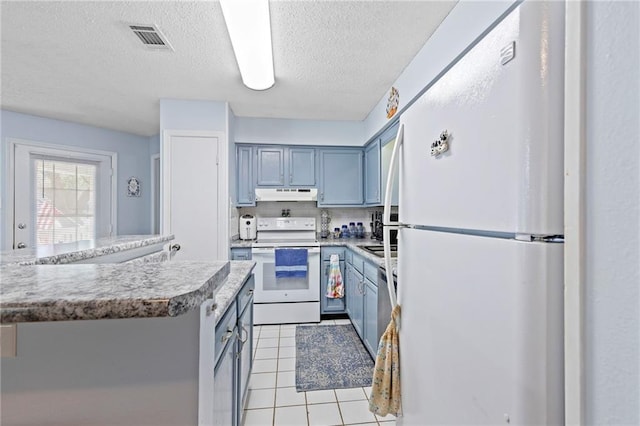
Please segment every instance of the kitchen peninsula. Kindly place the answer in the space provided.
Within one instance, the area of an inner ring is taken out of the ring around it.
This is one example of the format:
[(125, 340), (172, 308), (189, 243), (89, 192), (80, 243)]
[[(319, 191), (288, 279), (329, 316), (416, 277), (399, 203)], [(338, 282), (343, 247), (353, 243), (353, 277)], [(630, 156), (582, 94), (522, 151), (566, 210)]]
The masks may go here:
[(4, 346), (1, 362), (1, 424), (105, 424), (116, 425), (149, 424), (159, 425), (212, 423), (213, 413), (214, 333), (216, 321), (234, 296), (253, 269), (253, 262), (197, 261), (145, 262), (144, 258), (123, 263), (82, 264), (59, 264), (68, 261), (93, 259), (99, 263), (99, 257), (169, 241), (174, 237), (138, 236), (134, 237), (117, 237), (109, 243), (97, 240), (75, 251), (68, 249), (42, 256), (37, 253), (3, 253), (0, 269), (0, 319), (4, 333), (8, 331), (17, 344), (9, 354)]

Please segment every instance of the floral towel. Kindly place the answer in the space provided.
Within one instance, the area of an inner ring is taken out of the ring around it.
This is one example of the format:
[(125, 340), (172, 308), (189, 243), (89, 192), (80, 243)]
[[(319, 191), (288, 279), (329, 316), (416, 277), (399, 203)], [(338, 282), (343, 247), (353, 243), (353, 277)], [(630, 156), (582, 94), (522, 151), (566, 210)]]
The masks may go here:
[(329, 272), (328, 279), (326, 297), (331, 298), (344, 298), (344, 289), (341, 272), (340, 271), (339, 256), (336, 254), (332, 254), (330, 258)]
[(392, 312), (390, 322), (381, 338), (379, 345), (375, 363), (371, 394), (369, 405), (369, 410), (374, 413), (383, 417), (390, 413), (396, 416), (401, 415), (401, 398), (400, 379), (399, 356), (399, 346), (398, 331), (396, 326), (396, 322), (400, 314), (400, 306), (396, 305)]

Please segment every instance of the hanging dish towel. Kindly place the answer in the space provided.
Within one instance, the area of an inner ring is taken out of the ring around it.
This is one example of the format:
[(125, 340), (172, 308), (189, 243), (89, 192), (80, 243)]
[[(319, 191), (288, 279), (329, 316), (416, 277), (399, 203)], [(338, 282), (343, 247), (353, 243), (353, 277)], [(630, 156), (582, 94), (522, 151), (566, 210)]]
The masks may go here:
[(380, 340), (373, 375), (371, 395), (369, 403), (369, 410), (374, 413), (383, 417), (390, 413), (396, 416), (401, 415), (401, 398), (400, 381), (399, 358), (399, 346), (398, 331), (396, 326), (396, 322), (400, 314), (400, 306), (396, 305), (391, 314), (391, 320)]
[(275, 248), (275, 272), (276, 278), (303, 278), (307, 276), (308, 262), (308, 254), (307, 249), (281, 249)]
[(328, 278), (326, 297), (329, 298), (344, 298), (344, 288), (340, 268), (339, 261), (339, 257), (336, 253), (330, 256), (330, 260)]

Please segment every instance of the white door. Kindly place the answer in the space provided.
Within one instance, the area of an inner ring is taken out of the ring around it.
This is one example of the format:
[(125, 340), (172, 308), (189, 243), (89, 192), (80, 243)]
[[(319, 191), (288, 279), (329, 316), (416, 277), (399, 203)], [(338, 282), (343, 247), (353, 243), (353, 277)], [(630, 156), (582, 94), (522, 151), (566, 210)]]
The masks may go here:
[(67, 243), (83, 240), (88, 240), (112, 235), (114, 227), (115, 198), (112, 183), (114, 154), (61, 149), (39, 144), (12, 143), (13, 191), (13, 240), (11, 245), (16, 249), (34, 248), (40, 245)]
[(411, 229), (400, 229), (398, 237), (398, 299), (402, 309), (400, 325), (400, 349), (404, 424), (507, 425), (557, 425), (563, 422), (563, 244), (531, 242)]
[(226, 260), (228, 256), (228, 236), (227, 185), (225, 161), (219, 160), (227, 157), (224, 134), (209, 132), (164, 131), (161, 157), (162, 179), (162, 233), (175, 235), (174, 244), (179, 244), (181, 248), (176, 255), (176, 260)]

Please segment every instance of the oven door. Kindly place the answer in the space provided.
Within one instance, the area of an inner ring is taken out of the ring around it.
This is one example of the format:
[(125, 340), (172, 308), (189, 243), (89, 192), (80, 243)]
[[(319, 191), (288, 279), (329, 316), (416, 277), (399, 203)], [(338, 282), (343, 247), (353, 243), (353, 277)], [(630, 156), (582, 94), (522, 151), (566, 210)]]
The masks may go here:
[(252, 259), (257, 263), (254, 271), (255, 281), (254, 303), (261, 303), (311, 302), (320, 300), (320, 247), (308, 247), (308, 269), (306, 277), (284, 278), (276, 278), (275, 269), (275, 248), (254, 248), (252, 250)]

